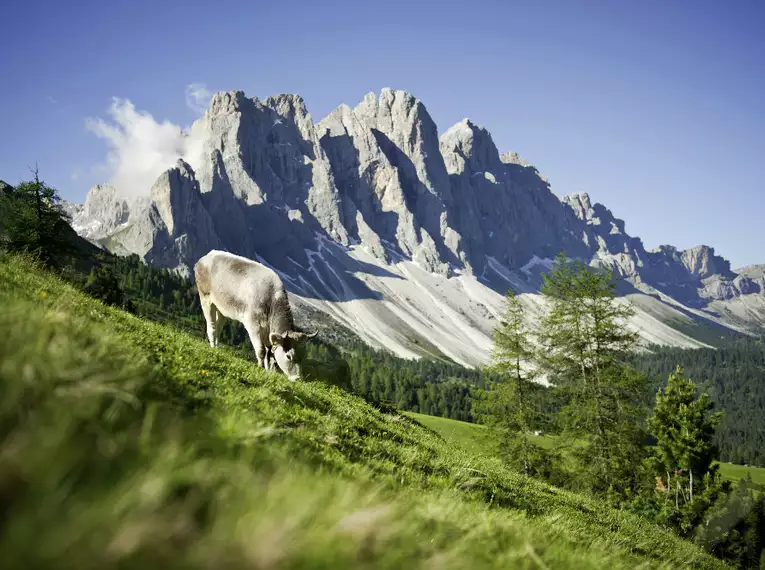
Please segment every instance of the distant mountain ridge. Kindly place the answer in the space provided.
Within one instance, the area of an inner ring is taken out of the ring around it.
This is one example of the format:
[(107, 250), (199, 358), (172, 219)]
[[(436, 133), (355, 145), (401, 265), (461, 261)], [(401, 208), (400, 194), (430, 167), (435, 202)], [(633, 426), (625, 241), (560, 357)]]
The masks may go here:
[[(310, 305), (355, 331), (366, 340), (405, 356), (444, 355), (464, 364), (477, 364), (487, 359), (492, 328), (502, 308), (502, 296), (509, 286), (521, 293), (533, 316), (540, 311), (539, 276), (558, 252), (613, 268), (622, 278), (622, 293), (640, 309), (634, 324), (648, 341), (681, 346), (701, 346), (726, 331), (760, 331), (765, 327), (765, 272), (755, 266), (737, 272), (708, 245), (680, 251), (670, 245), (647, 251), (639, 238), (627, 235), (624, 223), (601, 204), (592, 204), (586, 193), (557, 198), (545, 177), (515, 153), (499, 153), (488, 131), (465, 118), (440, 136), (423, 103), (407, 92), (384, 89), (378, 96), (371, 92), (354, 108), (343, 105), (315, 124), (300, 96), (284, 94), (259, 100), (240, 91), (216, 93), (206, 114), (194, 123), (188, 135), (200, 145), (194, 167), (181, 160), (158, 178), (145, 199), (131, 200), (107, 184), (92, 188), (83, 206), (69, 205), (73, 226), (80, 234), (119, 254), (135, 253), (152, 264), (185, 272), (211, 248), (224, 249), (266, 262), (281, 273), (298, 304)], [(130, 189), (130, 195), (145, 194), (149, 189)]]

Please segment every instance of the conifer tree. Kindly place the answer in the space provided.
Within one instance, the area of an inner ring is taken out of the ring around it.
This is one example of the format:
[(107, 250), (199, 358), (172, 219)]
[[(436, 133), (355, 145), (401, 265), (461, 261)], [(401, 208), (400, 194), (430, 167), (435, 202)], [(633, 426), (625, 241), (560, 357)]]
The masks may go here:
[(549, 471), (549, 464), (543, 450), (532, 442), (530, 437), (539, 421), (539, 411), (532, 397), (533, 381), (536, 377), (534, 347), (531, 340), (531, 334), (525, 325), (523, 308), (513, 290), (509, 289), (506, 295), (505, 311), (493, 333), (492, 363), (488, 371), (499, 376), (499, 380), (492, 383), (491, 389), (483, 394), (483, 398), (478, 405), (478, 413), (483, 415), (484, 421), (495, 433), (500, 453), (507, 462), (528, 475), (545, 474)]
[(723, 416), (720, 412), (713, 412), (713, 405), (707, 393), (698, 394), (694, 381), (685, 378), (682, 368), (678, 366), (669, 376), (667, 386), (657, 392), (655, 409), (648, 421), (649, 429), (656, 441), (650, 463), (656, 476), (661, 478), (662, 486), (666, 491), (665, 502), (671, 501), (673, 507), (666, 517), (684, 533), (688, 533), (701, 522), (705, 513), (721, 495), (725, 487), (718, 474), (718, 466), (715, 462), (718, 458), (717, 449), (713, 442), (714, 433)]
[(59, 255), (73, 252), (73, 247), (66, 232), (59, 198), (56, 190), (40, 180), (36, 166), (32, 171), (34, 176), (33, 180), (21, 183), (15, 188), (6, 188), (0, 196), (0, 224), (3, 246), (10, 251), (24, 251), (35, 255), (46, 264), (54, 263)]
[(614, 494), (617, 498), (632, 494), (639, 480), (633, 465), (643, 457), (645, 398), (648, 380), (627, 365), (627, 357), (638, 346), (639, 336), (625, 325), (635, 310), (616, 298), (615, 283), (611, 272), (606, 269), (589, 267), (580, 261), (568, 261), (563, 253), (557, 256), (549, 274), (543, 276), (542, 292), (549, 304), (549, 310), (540, 323), (539, 339), (541, 347), (540, 358), (565, 405), (558, 416), (562, 433), (561, 442), (570, 448), (570, 455), (580, 461), (574, 472), (576, 486), (586, 485), (595, 492)]

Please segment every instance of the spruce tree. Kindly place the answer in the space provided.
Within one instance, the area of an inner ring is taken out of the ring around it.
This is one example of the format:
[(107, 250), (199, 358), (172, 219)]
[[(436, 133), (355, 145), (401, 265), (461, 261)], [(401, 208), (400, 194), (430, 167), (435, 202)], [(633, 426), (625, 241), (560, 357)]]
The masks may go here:
[(667, 386), (657, 392), (655, 409), (648, 421), (649, 429), (656, 441), (650, 461), (655, 475), (661, 479), (662, 488), (666, 489), (665, 503), (669, 503), (667, 519), (671, 522), (684, 534), (688, 533), (702, 521), (705, 513), (719, 498), (725, 487), (718, 474), (718, 453), (713, 441), (716, 427), (722, 419), (722, 414), (713, 410), (713, 405), (707, 393), (698, 394), (694, 381), (685, 378), (682, 368), (678, 366), (669, 376)]

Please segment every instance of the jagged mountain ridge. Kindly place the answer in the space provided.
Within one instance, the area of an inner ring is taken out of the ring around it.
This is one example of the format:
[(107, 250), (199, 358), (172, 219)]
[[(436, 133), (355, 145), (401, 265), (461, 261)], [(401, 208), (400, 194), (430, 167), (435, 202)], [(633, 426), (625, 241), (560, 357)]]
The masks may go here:
[(692, 329), (754, 328), (765, 325), (765, 276), (731, 271), (729, 263), (705, 245), (680, 252), (668, 245), (648, 252), (639, 239), (626, 234), (624, 222), (582, 193), (558, 199), (538, 170), (513, 153), (500, 154), (487, 130), (465, 119), (440, 135), (424, 104), (407, 92), (384, 89), (379, 96), (370, 93), (354, 108), (343, 105), (315, 124), (299, 95), (279, 95), (260, 101), (239, 91), (215, 94), (206, 115), (194, 123), (188, 135), (200, 143), (198, 164), (179, 163), (159, 177), (146, 200), (129, 202), (107, 185), (92, 188), (82, 208), (73, 210), (73, 227), (117, 253), (137, 253), (148, 262), (184, 272), (213, 246), (265, 261), (281, 273), (299, 304), (311, 305), (345, 325), (373, 344), (382, 344), (403, 355), (442, 354), (466, 364), (480, 363), (488, 356), (489, 336), (509, 285), (522, 294), (533, 313), (539, 310), (539, 274), (558, 252), (609, 266), (624, 278), (621, 291), (641, 308), (636, 324), (647, 340), (698, 347), (702, 343)]

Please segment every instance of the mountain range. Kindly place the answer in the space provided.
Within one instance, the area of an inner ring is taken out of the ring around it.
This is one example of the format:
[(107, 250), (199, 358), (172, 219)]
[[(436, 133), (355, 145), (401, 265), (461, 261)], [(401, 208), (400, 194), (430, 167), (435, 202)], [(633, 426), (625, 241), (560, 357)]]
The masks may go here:
[(541, 276), (558, 252), (612, 268), (619, 277), (619, 295), (638, 309), (631, 323), (648, 343), (693, 347), (712, 345), (722, 336), (765, 331), (765, 264), (732, 270), (729, 263), (706, 244), (682, 251), (668, 245), (647, 251), (641, 240), (626, 233), (625, 222), (583, 193), (558, 198), (544, 174), (514, 153), (500, 153), (487, 130), (466, 119), (441, 134), (421, 101), (407, 92), (385, 89), (378, 95), (370, 92), (354, 109), (343, 104), (319, 122), (314, 122), (301, 96), (285, 94), (258, 100), (238, 91), (216, 93), (206, 113), (185, 133), (194, 152), (160, 175), (151, 189), (117, 189), (105, 183), (91, 188), (83, 205), (66, 204), (73, 228), (83, 237), (117, 254), (138, 254), (145, 262), (190, 275), (190, 267), (211, 248), (223, 249), (265, 262), (281, 274), (299, 315), (320, 327), (344, 325), (365, 341), (405, 357), (442, 356), (472, 367), (489, 358), (492, 331), (503, 308), (503, 296), (509, 287), (518, 293), (532, 322), (542, 311)]

